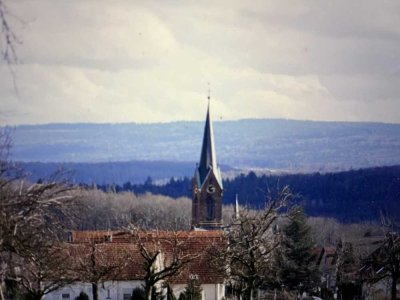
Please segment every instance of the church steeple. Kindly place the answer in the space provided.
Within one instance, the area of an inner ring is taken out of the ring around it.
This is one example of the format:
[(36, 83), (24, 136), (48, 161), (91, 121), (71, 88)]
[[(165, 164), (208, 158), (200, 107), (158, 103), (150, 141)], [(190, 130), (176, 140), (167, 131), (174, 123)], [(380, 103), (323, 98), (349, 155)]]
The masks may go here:
[(199, 164), (197, 165), (192, 185), (192, 201), (192, 226), (196, 228), (209, 229), (219, 229), (222, 225), (222, 197), (223, 189), (221, 175), (217, 163), (211, 114), (210, 99), (210, 94), (208, 94), (208, 104), (201, 151)]
[(220, 180), (219, 171), (217, 166), (217, 162), (215, 149), (213, 128), (212, 123), (210, 112), (210, 95), (208, 95), (208, 105), (205, 125), (204, 130), (203, 140), (199, 164), (198, 169), (199, 175), (200, 185), (202, 185), (208, 173), (212, 170), (217, 176), (219, 182)]

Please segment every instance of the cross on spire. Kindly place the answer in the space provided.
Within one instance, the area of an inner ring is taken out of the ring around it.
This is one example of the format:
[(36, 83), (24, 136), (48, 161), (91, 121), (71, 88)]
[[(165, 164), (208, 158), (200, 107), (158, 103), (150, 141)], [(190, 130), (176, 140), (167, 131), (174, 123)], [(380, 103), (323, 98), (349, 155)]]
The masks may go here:
[(208, 97), (207, 98), (209, 102), (210, 100), (210, 92), (211, 94), (210, 88), (210, 84), (208, 81), (207, 85), (208, 83)]

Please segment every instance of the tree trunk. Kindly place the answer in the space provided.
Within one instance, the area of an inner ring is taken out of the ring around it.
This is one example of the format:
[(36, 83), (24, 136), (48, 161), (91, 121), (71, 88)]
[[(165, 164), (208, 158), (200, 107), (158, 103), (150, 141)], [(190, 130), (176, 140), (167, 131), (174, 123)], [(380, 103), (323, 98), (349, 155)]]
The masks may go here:
[(250, 292), (250, 296), (251, 298), (249, 299), (253, 300), (256, 300), (258, 295), (258, 290), (253, 288), (252, 288)]
[(397, 298), (397, 280), (398, 280), (397, 276), (392, 276), (391, 289), (391, 300), (396, 300)]
[(252, 289), (250, 288), (246, 288), (246, 289), (243, 294), (243, 299), (248, 300), (252, 300)]
[(146, 285), (146, 290), (145, 288), (146, 294), (146, 300), (151, 300), (151, 295), (153, 291), (153, 287), (150, 285)]
[(4, 300), (3, 287), (3, 282), (0, 282), (0, 300)]
[(98, 284), (96, 283), (92, 283), (92, 292), (93, 300), (98, 300)]
[(44, 296), (43, 294), (31, 294), (32, 298), (30, 299), (37, 300), (41, 300), (45, 297)]

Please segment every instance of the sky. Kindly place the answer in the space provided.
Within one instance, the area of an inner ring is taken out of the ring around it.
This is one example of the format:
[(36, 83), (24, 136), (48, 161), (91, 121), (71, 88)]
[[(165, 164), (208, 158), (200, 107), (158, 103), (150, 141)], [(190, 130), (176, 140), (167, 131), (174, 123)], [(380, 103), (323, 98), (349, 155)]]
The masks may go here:
[(16, 93), (13, 83), (13, 77), (4, 61), (0, 62), (0, 125), (86, 122), (107, 123), (135, 122), (140, 123), (167, 122), (183, 120), (204, 120), (207, 103), (208, 84), (210, 86), (213, 116), (218, 120), (233, 120), (247, 118), (281, 118), (302, 120), (400, 122), (400, 1), (327, 1), (307, 0), (267, 1), (263, 0), (195, 1), (154, 0), (146, 1), (121, 0), (4, 0), (9, 12), (8, 18), (13, 30), (21, 42), (17, 47), (19, 63), (13, 66), (17, 89)]

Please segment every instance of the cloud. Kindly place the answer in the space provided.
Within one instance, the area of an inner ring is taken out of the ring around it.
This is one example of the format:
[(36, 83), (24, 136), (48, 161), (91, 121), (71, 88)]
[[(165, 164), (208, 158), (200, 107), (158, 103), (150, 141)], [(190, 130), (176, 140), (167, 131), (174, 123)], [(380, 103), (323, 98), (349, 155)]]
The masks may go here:
[(400, 109), (399, 91), (400, 20), (397, 16), (400, 6), (396, 1), (354, 1), (312, 2), (252, 1), (251, 5), (243, 1), (184, 1), (105, 1), (18, 0), (9, 3), (10, 9), (26, 23), (13, 22), (13, 26), (24, 43), (17, 49), (22, 63), (16, 67), (19, 98), (14, 93), (10, 76), (5, 65), (0, 65), (1, 82), (0, 87), (3, 115), (1, 124), (64, 122), (163, 122), (179, 120), (203, 120), (207, 90), (207, 82), (211, 82), (211, 90), (216, 119), (224, 119), (281, 117), (298, 119), (400, 122), (400, 118), (394, 113)]

